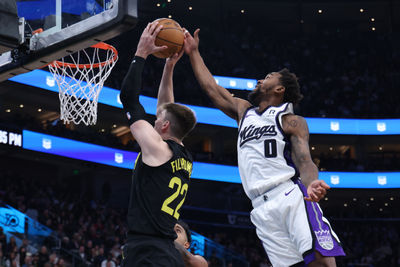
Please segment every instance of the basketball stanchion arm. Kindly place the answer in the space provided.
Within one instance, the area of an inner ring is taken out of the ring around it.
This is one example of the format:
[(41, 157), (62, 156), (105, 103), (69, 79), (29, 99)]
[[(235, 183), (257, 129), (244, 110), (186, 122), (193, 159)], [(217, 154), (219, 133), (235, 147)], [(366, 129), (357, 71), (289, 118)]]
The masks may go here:
[(124, 112), (126, 112), (129, 123), (131, 126), (135, 121), (140, 120), (145, 118), (145, 111), (143, 107), (139, 101), (139, 96), (142, 77), (141, 79), (143, 68), (145, 63), (145, 59), (139, 56), (135, 56), (125, 77), (122, 84), (120, 96), (120, 99), (123, 105)]

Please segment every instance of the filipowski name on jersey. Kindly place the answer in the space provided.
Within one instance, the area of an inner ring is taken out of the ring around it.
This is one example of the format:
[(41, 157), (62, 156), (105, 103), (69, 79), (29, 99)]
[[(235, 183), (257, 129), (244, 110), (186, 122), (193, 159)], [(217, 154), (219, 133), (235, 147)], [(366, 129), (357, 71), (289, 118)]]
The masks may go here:
[(275, 125), (265, 125), (261, 127), (256, 127), (253, 125), (249, 125), (242, 129), (239, 134), (240, 142), (240, 147), (250, 140), (259, 139), (263, 136), (276, 136), (277, 134)]

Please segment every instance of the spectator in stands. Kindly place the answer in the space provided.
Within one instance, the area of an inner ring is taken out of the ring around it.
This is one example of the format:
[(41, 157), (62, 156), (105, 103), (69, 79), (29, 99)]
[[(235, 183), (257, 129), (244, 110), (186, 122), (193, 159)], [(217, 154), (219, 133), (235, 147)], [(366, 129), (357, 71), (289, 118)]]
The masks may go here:
[(108, 253), (107, 258), (102, 261), (101, 263), (101, 267), (116, 267), (116, 265), (113, 259), (113, 257), (111, 253)]
[(17, 253), (16, 253), (12, 251), (12, 252), (9, 253), (9, 256), (7, 260), (6, 258), (5, 265), (7, 267), (17, 267), (21, 266), (19, 264), (19, 260), (17, 256), (18, 256)]
[(9, 239), (9, 241), (7, 245), (7, 253), (10, 253), (15, 251), (16, 249), (17, 251), (17, 246), (16, 241), (14, 236), (11, 236)]
[(32, 265), (33, 257), (32, 259), (32, 254), (28, 252), (29, 253), (26, 253), (25, 257), (22, 264), (21, 263), (21, 267), (30, 267), (34, 266)]
[(39, 256), (38, 262), (39, 266), (42, 266), (49, 261), (49, 257), (48, 250), (46, 246), (42, 246), (40, 249), (38, 256)]
[(3, 254), (6, 252), (7, 244), (7, 238), (3, 231), (3, 229), (0, 225), (0, 249), (2, 250)]
[(100, 266), (102, 263), (106, 258), (104, 255), (104, 248), (102, 247), (100, 247), (97, 251), (96, 255), (94, 259), (94, 266)]
[(4, 250), (0, 249), (0, 266), (6, 266), (6, 257), (4, 257), (3, 251)]

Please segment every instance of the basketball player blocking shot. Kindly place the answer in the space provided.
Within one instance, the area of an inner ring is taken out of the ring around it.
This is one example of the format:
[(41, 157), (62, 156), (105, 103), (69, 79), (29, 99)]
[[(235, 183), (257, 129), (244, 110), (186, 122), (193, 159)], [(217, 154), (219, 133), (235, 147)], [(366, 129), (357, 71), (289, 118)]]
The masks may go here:
[(155, 46), (154, 41), (156, 36), (162, 27), (157, 22), (148, 24), (141, 35), (134, 58), (122, 84), (120, 98), (129, 122), (131, 133), (140, 146), (141, 150), (136, 160), (133, 173), (128, 213), (128, 225), (127, 242), (123, 250), (123, 266), (131, 267), (140, 266), (163, 266), (184, 267), (184, 261), (179, 251), (175, 248), (174, 241), (177, 237), (174, 227), (180, 216), (180, 209), (184, 202), (188, 190), (193, 160), (191, 155), (183, 145), (182, 140), (194, 127), (196, 123), (195, 113), (188, 107), (174, 103), (173, 86), (172, 76), (175, 64), (183, 54), (177, 54), (166, 60), (158, 94), (157, 113), (154, 127), (145, 120), (145, 111), (139, 100), (142, 70), (148, 55), (166, 48)]
[(317, 202), (325, 196), (329, 186), (323, 181), (318, 179), (318, 169), (312, 161), (309, 149), (309, 133), (307, 124), (304, 118), (293, 113), (293, 105), (298, 103), (302, 97), (299, 88), (297, 77), (286, 69), (276, 72), (268, 73), (265, 78), (259, 80), (255, 88), (249, 95), (248, 101), (232, 96), (229, 91), (218, 85), (205, 64), (198, 50), (199, 42), (199, 28), (194, 32), (194, 38), (186, 30), (184, 50), (189, 57), (195, 75), (202, 89), (208, 94), (215, 106), (229, 116), (237, 121), (239, 130), (237, 144), (239, 170), (244, 190), (252, 202), (251, 220), (271, 262), (274, 267), (301, 266), (336, 266), (335, 257), (345, 255), (338, 238), (332, 229), (327, 219), (323, 217), (322, 211)]

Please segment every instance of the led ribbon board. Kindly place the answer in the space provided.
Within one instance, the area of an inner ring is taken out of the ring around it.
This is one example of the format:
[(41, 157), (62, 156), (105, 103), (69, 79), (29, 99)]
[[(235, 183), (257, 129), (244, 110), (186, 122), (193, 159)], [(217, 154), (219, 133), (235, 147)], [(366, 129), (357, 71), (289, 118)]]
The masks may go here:
[[(25, 130), (23, 130), (23, 148), (25, 149), (82, 160), (118, 167), (129, 169), (133, 169), (135, 160), (138, 153), (101, 146), (68, 139)], [(321, 179), (334, 188), (400, 188), (400, 172), (376, 173), (331, 172), (320, 172), (319, 174)], [(224, 182), (241, 183), (239, 172), (237, 166), (232, 166), (215, 164), (200, 162), (194, 162), (193, 167), (192, 178)]]
[[(346, 119), (324, 118), (306, 118), (309, 128), (310, 134), (332, 134), (355, 135), (400, 135), (400, 119)], [(34, 70), (34, 71), (16, 76), (10, 79), (12, 81), (33, 86), (58, 93), (58, 87), (51, 73), (41, 70)], [(237, 128), (237, 123), (218, 109), (187, 105), (195, 111), (199, 123)], [(220, 85), (228, 88), (241, 89), (248, 89), (256, 80), (227, 77), (214, 76)], [(103, 87), (99, 97), (99, 103), (121, 108), (123, 108), (119, 98), (119, 90), (114, 89), (107, 87)], [(140, 101), (148, 114), (156, 115), (156, 107), (157, 99), (144, 96), (140, 96)], [(234, 83), (232, 79), (236, 79)], [(230, 86), (235, 84), (235, 87)]]

